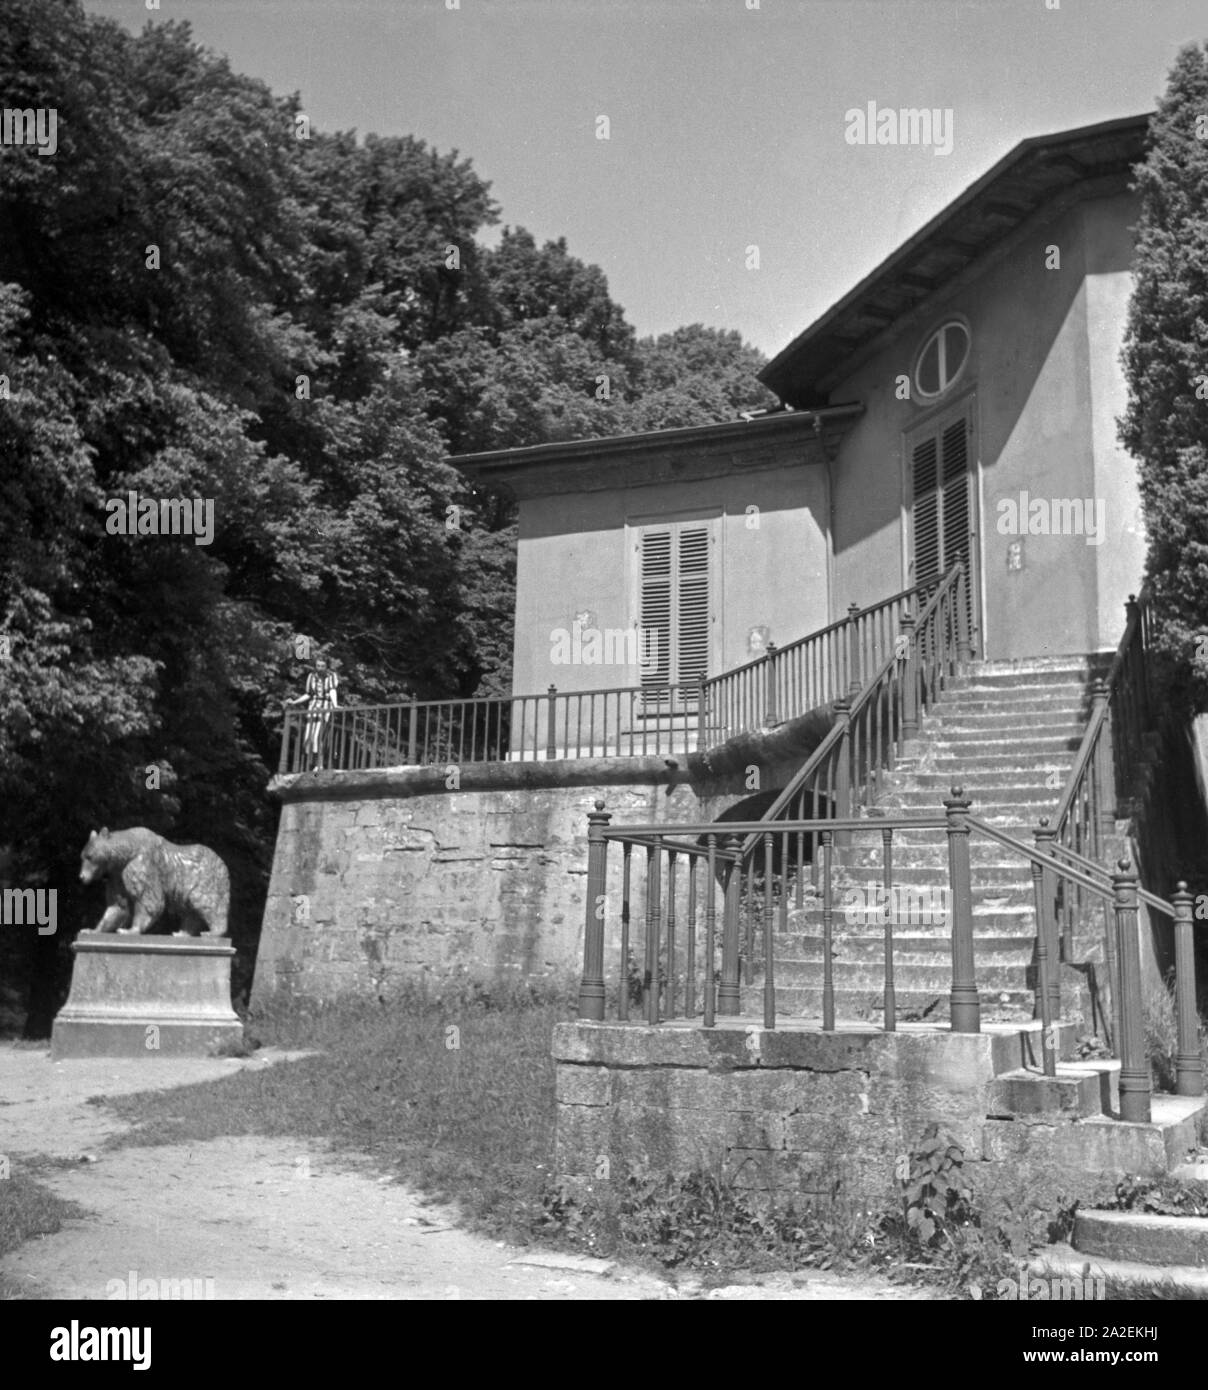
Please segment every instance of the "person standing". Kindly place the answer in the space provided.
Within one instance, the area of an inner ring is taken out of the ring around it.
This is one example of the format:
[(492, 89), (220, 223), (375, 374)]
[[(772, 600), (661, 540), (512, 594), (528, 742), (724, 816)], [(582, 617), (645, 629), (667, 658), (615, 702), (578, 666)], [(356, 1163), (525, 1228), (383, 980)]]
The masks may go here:
[(305, 693), (288, 701), (289, 705), (306, 704), (307, 712), (303, 727), (303, 749), (311, 764), (311, 771), (322, 770), (323, 749), (328, 739), (333, 719), (332, 711), (338, 708), (338, 675), (329, 668), (326, 658), (320, 656), (315, 659), (313, 670), (307, 676)]

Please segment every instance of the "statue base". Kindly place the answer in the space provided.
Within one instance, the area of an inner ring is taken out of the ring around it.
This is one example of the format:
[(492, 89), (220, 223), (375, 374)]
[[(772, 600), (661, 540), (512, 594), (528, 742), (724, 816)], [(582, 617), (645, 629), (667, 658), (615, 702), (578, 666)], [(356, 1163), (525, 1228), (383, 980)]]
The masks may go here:
[(175, 936), (123, 935), (91, 931), (80, 933), (72, 947), (75, 957), (69, 998), (56, 1017), (52, 1029), (51, 1058), (190, 1056), (211, 1056), (222, 1043), (239, 1043), (244, 1027), (230, 1005), (230, 973), (235, 951), (226, 938)]

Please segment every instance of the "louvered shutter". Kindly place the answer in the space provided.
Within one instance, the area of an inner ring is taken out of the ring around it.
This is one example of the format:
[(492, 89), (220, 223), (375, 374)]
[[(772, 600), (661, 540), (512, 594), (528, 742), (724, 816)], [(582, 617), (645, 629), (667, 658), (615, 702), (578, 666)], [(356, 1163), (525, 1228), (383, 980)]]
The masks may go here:
[(671, 679), (671, 663), (673, 648), (673, 628), (672, 621), (674, 574), (673, 551), (674, 535), (673, 530), (648, 528), (642, 532), (640, 544), (640, 625), (646, 634), (644, 651), (652, 657), (643, 672), (641, 684), (646, 698), (651, 699), (666, 691)]
[(707, 674), (710, 637), (710, 526), (706, 523), (681, 523), (663, 527), (643, 528), (640, 541), (640, 625), (647, 631), (652, 657), (641, 677), (646, 701), (667, 699), (670, 685), (677, 685), (680, 698), (694, 687), (698, 678)]
[(968, 581), (965, 587), (969, 631), (974, 631), (975, 584), (972, 569), (972, 548), (970, 450), (970, 421), (964, 412), (917, 442), (911, 452), (913, 499), (911, 517), (913, 560), (912, 582), (920, 585), (947, 572), (958, 558), (964, 561)]
[(682, 690), (694, 686), (699, 678), (707, 675), (709, 638), (709, 556), (710, 538), (708, 526), (684, 525), (677, 529), (678, 553), (678, 602), (676, 615), (675, 680)]
[(942, 543), (941, 532), (941, 513), (938, 483), (938, 440), (932, 435), (916, 446), (913, 453), (913, 511), (914, 583), (923, 583), (941, 568)]

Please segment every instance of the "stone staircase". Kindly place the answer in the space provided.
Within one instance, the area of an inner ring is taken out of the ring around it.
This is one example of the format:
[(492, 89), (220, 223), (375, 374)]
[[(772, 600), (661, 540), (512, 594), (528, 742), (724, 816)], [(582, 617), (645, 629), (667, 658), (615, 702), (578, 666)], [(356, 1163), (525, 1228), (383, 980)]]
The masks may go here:
[[(971, 663), (926, 716), (917, 738), (909, 742), (869, 813), (943, 814), (943, 800), (959, 785), (972, 802), (971, 813), (1031, 844), (1035, 824), (1056, 809), (1089, 717), (1093, 683), (1101, 668), (1098, 659), (1071, 657), (1012, 663)], [(1009, 1022), (1033, 1017), (1032, 966), (1035, 934), (1032, 876), (1029, 862), (976, 833), (971, 839), (976, 967), (985, 1021)], [(833, 959), (837, 1018), (879, 1022), (883, 1011), (884, 930), (880, 925), (848, 925), (840, 908), (846, 888), (878, 884), (882, 878), (882, 846), (870, 836), (859, 836), (835, 877)], [(945, 1020), (951, 979), (950, 927), (894, 921), (895, 986), (899, 1020)], [(821, 1014), (822, 932), (819, 900), (811, 897), (776, 940), (777, 1009), (788, 1015), (817, 1017)], [(948, 885), (947, 842), (944, 832), (896, 832), (893, 877), (896, 885), (938, 889)], [(758, 1013), (763, 976), (754, 962), (744, 1007)]]

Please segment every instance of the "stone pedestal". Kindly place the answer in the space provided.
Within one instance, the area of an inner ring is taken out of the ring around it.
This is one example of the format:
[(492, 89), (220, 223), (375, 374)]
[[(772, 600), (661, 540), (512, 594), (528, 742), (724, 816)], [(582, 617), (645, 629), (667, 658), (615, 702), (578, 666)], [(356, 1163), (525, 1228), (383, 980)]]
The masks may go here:
[(53, 1023), (51, 1060), (89, 1056), (210, 1056), (220, 1043), (242, 1039), (242, 1024), (230, 1005), (230, 974), (235, 951), (226, 938), (155, 936), (81, 932), (72, 946), (75, 954), (70, 996)]

